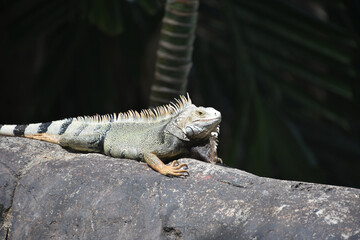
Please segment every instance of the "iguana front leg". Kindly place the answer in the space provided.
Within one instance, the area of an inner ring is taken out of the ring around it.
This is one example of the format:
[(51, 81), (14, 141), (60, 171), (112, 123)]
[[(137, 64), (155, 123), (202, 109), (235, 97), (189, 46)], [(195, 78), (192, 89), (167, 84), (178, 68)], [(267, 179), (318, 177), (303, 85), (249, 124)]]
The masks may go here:
[(222, 164), (223, 163), (222, 159), (218, 157), (217, 152), (217, 133), (213, 132), (207, 142), (206, 142), (201, 145), (195, 146), (191, 148), (190, 149), (190, 157), (200, 160), (201, 160), (214, 164), (218, 163)]
[(152, 168), (162, 174), (165, 175), (170, 176), (168, 175), (175, 176), (184, 176), (185, 174), (189, 175), (188, 171), (180, 168), (184, 167), (188, 167), (187, 166), (186, 164), (179, 164), (176, 160), (172, 162), (170, 166), (164, 164), (155, 154), (151, 153), (148, 153), (144, 154), (144, 159), (147, 164)]
[(212, 132), (210, 138), (209, 137), (210, 151), (210, 163), (215, 164), (218, 162), (222, 164), (224, 164), (223, 163), (222, 159), (218, 157), (217, 153), (218, 137), (218, 133), (216, 132)]

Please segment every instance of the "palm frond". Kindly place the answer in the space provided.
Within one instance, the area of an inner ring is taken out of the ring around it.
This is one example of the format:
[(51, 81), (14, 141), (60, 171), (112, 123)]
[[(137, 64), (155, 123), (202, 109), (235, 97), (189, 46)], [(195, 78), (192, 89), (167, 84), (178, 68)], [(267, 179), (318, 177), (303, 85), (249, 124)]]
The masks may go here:
[[(327, 175), (323, 165), (333, 161), (319, 150), (319, 141), (314, 141), (308, 137), (309, 131), (299, 122), (299, 118), (329, 129), (336, 129), (349, 139), (359, 127), (358, 123), (354, 123), (354, 119), (359, 119), (355, 84), (359, 75), (357, 65), (359, 51), (357, 34), (341, 22), (331, 20), (330, 12), (345, 19), (346, 5), (339, 1), (308, 1), (302, 2), (277, 0), (269, 2), (264, 0), (256, 1), (237, 0), (217, 1), (201, 1), (198, 31), (198, 54), (195, 50), (195, 65), (199, 80), (211, 76), (211, 80), (219, 91), (207, 91), (211, 95), (226, 99), (225, 102), (230, 105), (227, 115), (232, 120), (223, 124), (229, 124), (230, 133), (222, 131), (223, 137), (232, 141), (224, 144), (227, 148), (221, 150), (228, 153), (225, 159), (232, 164), (261, 175), (316, 181), (331, 181), (331, 174)], [(359, 142), (353, 142), (353, 147), (348, 153), (348, 158), (335, 154), (345, 167), (355, 163), (350, 159), (359, 158)], [(323, 151), (342, 152), (343, 144), (332, 144), (332, 149)], [(300, 172), (314, 173), (315, 169), (319, 174), (301, 174)], [(317, 10), (322, 10), (323, 15), (317, 15)], [(200, 61), (206, 61), (206, 65)]]

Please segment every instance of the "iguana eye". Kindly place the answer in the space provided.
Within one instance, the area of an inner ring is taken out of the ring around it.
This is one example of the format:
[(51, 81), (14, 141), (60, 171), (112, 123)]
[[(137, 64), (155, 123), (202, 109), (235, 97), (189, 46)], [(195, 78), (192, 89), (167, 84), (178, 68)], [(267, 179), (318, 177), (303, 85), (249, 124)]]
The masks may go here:
[(196, 111), (196, 115), (201, 116), (205, 115), (204, 111), (198, 110)]

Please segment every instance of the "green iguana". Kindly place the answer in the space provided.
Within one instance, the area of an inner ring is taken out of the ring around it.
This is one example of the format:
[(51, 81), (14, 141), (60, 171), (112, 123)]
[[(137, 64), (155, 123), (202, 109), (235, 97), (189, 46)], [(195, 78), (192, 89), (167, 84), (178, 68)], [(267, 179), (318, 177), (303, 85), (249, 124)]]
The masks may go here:
[(0, 125), (0, 135), (17, 136), (36, 139), (58, 144), (76, 150), (90, 152), (99, 152), (112, 157), (142, 160), (155, 170), (164, 175), (181, 176), (190, 174), (183, 167), (187, 168), (186, 164), (178, 164), (176, 160), (169, 165), (165, 165), (161, 160), (172, 160), (182, 156), (196, 156), (211, 163), (222, 162), (217, 156), (217, 140), (221, 118), (220, 112), (210, 107), (206, 108), (193, 105), (188, 94), (187, 97), (181, 95), (180, 100), (176, 99), (176, 103), (172, 103), (152, 109), (146, 109), (139, 112), (131, 110), (125, 113), (106, 115), (100, 115), (71, 118), (49, 122), (24, 125)]

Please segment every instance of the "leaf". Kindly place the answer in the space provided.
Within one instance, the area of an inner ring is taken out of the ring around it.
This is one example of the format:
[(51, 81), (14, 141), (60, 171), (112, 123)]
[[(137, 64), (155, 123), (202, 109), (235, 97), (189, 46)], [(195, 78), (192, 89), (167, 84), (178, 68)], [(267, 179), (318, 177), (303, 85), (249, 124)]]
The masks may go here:
[(109, 0), (105, 1), (99, 0), (90, 0), (87, 12), (88, 20), (95, 25), (101, 30), (111, 35), (121, 34), (123, 30), (123, 23), (121, 10), (122, 8), (121, 1), (115, 0)]
[(163, 8), (164, 4), (162, 3), (158, 0), (137, 0), (136, 3), (149, 14), (152, 15), (156, 14), (159, 10)]
[[(209, 66), (197, 74), (199, 79), (218, 79), (218, 88), (226, 103), (224, 116), (230, 116), (231, 120), (224, 118), (223, 123), (230, 132), (221, 131), (226, 136), (223, 143), (227, 156), (224, 160), (253, 172), (284, 178), (332, 182), (329, 172), (322, 171), (326, 168), (326, 161), (331, 161), (325, 149), (304, 134), (308, 132), (307, 126), (300, 126), (300, 121), (308, 121), (329, 130), (336, 129), (349, 134), (359, 128), (358, 120), (357, 81), (359, 74), (356, 56), (359, 52), (359, 41), (349, 25), (353, 24), (346, 14), (346, 4), (335, 0), (327, 1), (312, 1), (316, 5), (306, 6), (307, 2), (275, 0), (270, 2), (263, 0), (256, 1), (238, 0), (218, 1), (208, 0), (201, 3), (205, 13), (199, 12), (198, 45), (207, 44), (207, 50), (200, 53), (205, 55), (195, 61), (195, 66), (200, 65), (197, 61), (201, 60)], [(336, 152), (347, 147), (340, 143), (331, 145), (331, 151)], [(341, 168), (351, 172), (349, 159)], [(317, 16), (315, 10), (323, 10), (327, 18)], [(350, 151), (351, 159), (356, 158), (358, 151)], [(324, 147), (331, 143), (323, 140)], [(203, 94), (209, 90), (207, 85)], [(203, 80), (205, 86), (207, 81)]]

